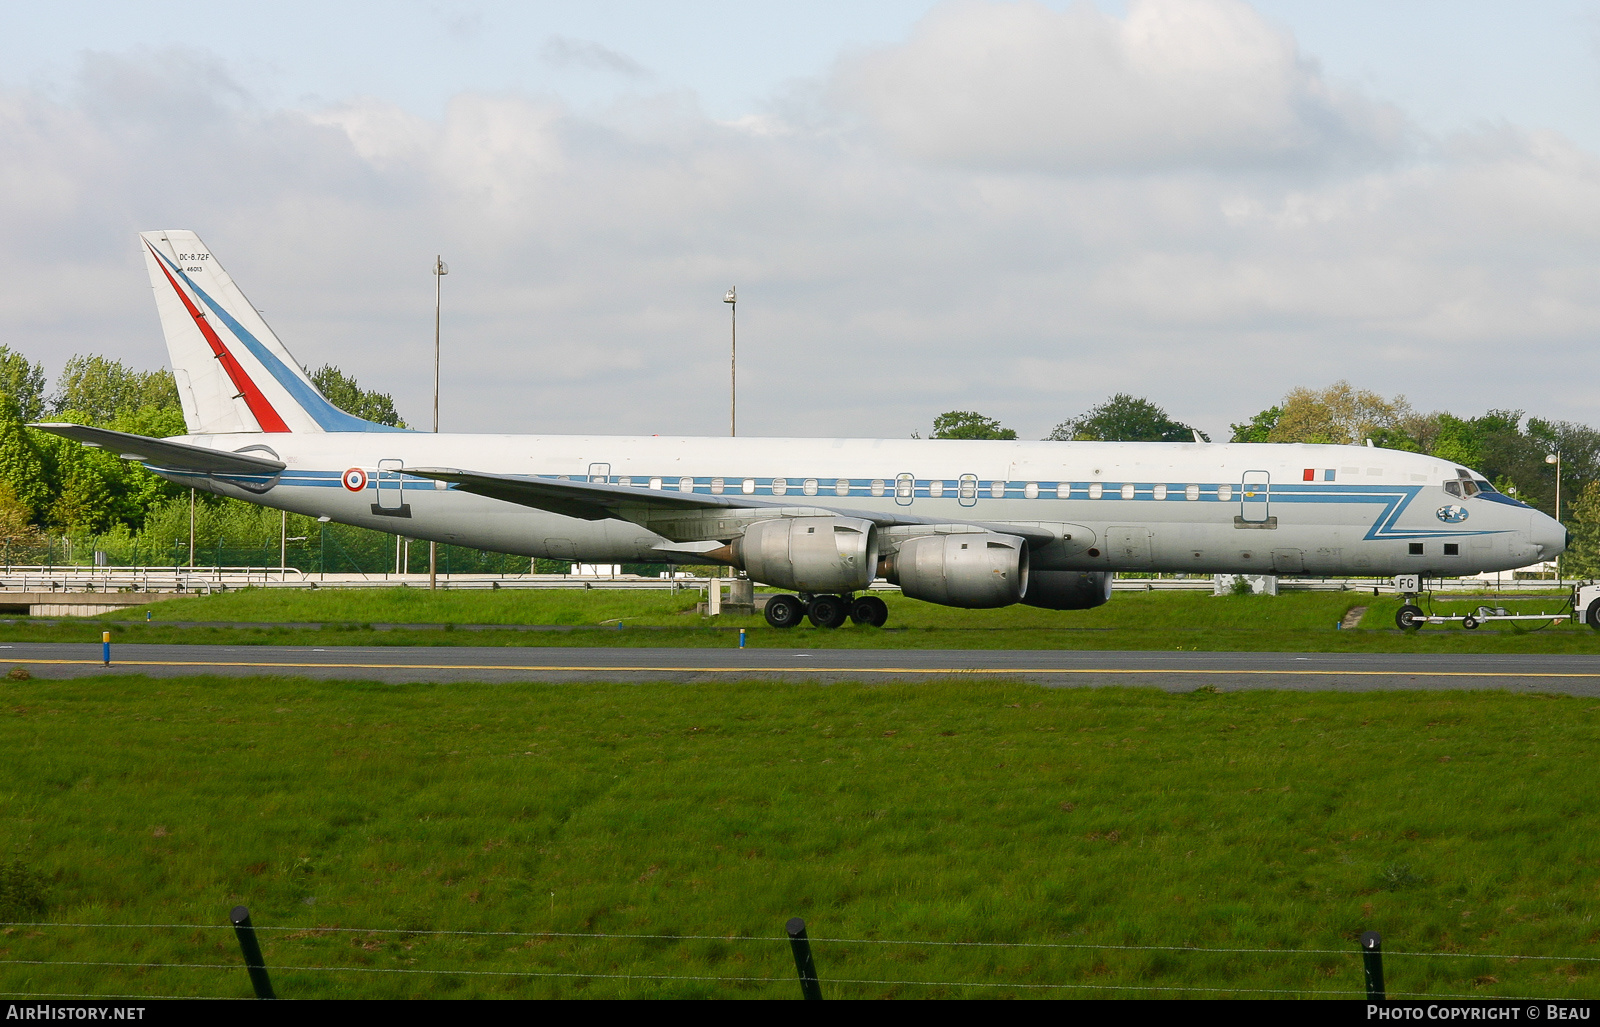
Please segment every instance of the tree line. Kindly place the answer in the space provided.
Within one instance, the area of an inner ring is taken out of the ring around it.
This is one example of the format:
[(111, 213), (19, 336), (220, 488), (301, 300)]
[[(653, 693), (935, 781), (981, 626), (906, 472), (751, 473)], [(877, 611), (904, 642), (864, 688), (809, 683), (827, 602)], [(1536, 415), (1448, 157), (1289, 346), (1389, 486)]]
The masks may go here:
[[(30, 420), (67, 420), (156, 438), (186, 433), (174, 378), (169, 370), (142, 371), (101, 355), (74, 355), (49, 390), (43, 365), (0, 344), (0, 542), (10, 563), (30, 562), (22, 556), (49, 545), (52, 538), (118, 551), (126, 562), (168, 563), (175, 544), (188, 545), (189, 492), (118, 456), (24, 427)], [(1279, 402), (1230, 427), (1232, 442), (1363, 444), (1426, 454), (1485, 473), (1497, 488), (1565, 521), (1575, 535), (1575, 547), (1564, 560), (1569, 573), (1600, 576), (1600, 431), (1582, 424), (1527, 416), (1523, 411), (1491, 410), (1477, 416), (1415, 411), (1402, 395), (1389, 399), (1341, 381), (1322, 389), (1294, 388)], [(1150, 399), (1120, 393), (1055, 426), (1046, 441), (1209, 442), (1207, 434), (1176, 420)], [(243, 548), (277, 546), (282, 526), (276, 511), (204, 494), (196, 511), (196, 550), (227, 545)], [(389, 394), (366, 389), (333, 365), (309, 373), (319, 390), (338, 408), (376, 423), (405, 427)], [(1017, 439), (1016, 431), (977, 411), (948, 411), (934, 418), (931, 439)], [(313, 519), (291, 514), (290, 537), (313, 538), (321, 531)], [(1556, 508), (1556, 454), (1560, 458), (1561, 510)]]
[[(1563, 559), (1563, 572), (1569, 576), (1600, 576), (1600, 431), (1584, 424), (1529, 416), (1518, 410), (1491, 410), (1473, 417), (1442, 411), (1419, 413), (1401, 395), (1389, 399), (1341, 381), (1322, 389), (1301, 387), (1291, 390), (1281, 401), (1232, 426), (1229, 442), (1361, 445), (1370, 439), (1375, 446), (1429, 455), (1482, 472), (1499, 489), (1563, 521), (1573, 533), (1573, 547)], [(1163, 408), (1148, 400), (1120, 392), (1081, 414), (1057, 424), (1045, 440), (1148, 442), (1210, 441), (1206, 434), (1173, 419)], [(931, 439), (1017, 439), (1017, 432), (976, 411), (949, 411), (934, 418)], [(1557, 465), (1551, 458), (1559, 459), (1560, 507), (1557, 511)]]
[[(170, 563), (174, 544), (188, 545), (190, 492), (115, 454), (26, 428), (26, 423), (44, 420), (73, 422), (153, 437), (169, 437), (186, 433), (175, 380), (170, 370), (139, 371), (118, 360), (96, 355), (73, 355), (49, 390), (43, 366), (8, 346), (0, 344), (0, 540), (8, 563), (40, 562), (45, 551), (58, 557), (75, 543), (118, 553), (123, 562)], [(227, 543), (235, 548), (278, 547), (282, 525), (277, 512), (202, 493), (196, 509), (196, 550)], [(322, 393), (343, 410), (375, 422), (404, 427), (389, 394), (366, 390), (335, 366), (326, 365), (309, 375)], [(317, 536), (315, 519), (293, 516), (289, 534), (309, 538)]]

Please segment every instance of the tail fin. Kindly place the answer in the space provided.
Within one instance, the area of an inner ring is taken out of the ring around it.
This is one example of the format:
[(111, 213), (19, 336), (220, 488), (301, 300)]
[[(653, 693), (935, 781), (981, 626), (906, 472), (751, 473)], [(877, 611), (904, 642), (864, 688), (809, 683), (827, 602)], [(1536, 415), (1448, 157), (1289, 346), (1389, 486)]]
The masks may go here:
[(362, 432), (403, 430), (369, 422), (339, 410), (324, 398), (195, 232), (168, 230), (140, 233), (187, 428), (193, 434), (273, 432)]

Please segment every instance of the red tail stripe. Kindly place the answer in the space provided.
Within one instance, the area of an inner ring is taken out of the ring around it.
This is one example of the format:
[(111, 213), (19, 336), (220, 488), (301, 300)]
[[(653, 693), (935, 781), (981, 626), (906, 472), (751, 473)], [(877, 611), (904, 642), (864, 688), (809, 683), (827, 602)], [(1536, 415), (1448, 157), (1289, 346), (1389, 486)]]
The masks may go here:
[(258, 388), (248, 374), (232, 355), (209, 324), (208, 320), (190, 299), (165, 266), (157, 253), (158, 264), (235, 386), (246, 401), (248, 407), (264, 432), (287, 433), (291, 430)]

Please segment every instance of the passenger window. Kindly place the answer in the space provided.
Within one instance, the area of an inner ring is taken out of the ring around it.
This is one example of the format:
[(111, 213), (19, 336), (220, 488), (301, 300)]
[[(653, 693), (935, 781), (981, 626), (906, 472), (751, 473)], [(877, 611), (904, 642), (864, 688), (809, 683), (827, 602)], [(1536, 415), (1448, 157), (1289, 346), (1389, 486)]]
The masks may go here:
[(649, 481), (648, 488), (656, 490), (661, 490), (663, 486), (663, 479), (658, 477), (652, 477)]
[(836, 480), (834, 487), (835, 494), (839, 496), (845, 496), (849, 495), (850, 489), (850, 480), (841, 478)]
[(631, 486), (633, 483), (631, 477), (624, 476), (618, 478), (618, 484), (622, 486)]
[(1006, 488), (1006, 482), (1002, 481), (992, 481), (990, 487), (990, 493), (992, 498), (999, 499), (1004, 497)]
[(1028, 482), (1024, 487), (1024, 497), (1028, 499), (1037, 499), (1039, 494), (1039, 484), (1032, 482)]
[(1122, 485), (1120, 491), (1120, 495), (1123, 500), (1133, 500), (1135, 497), (1135, 487), (1132, 483)]
[(804, 479), (802, 491), (806, 496), (813, 496), (817, 494), (818, 490), (818, 480), (811, 478)]
[(928, 491), (928, 495), (933, 498), (937, 498), (942, 496), (944, 488), (944, 481), (936, 479), (929, 482)]
[(689, 477), (680, 477), (678, 485), (679, 491), (685, 493), (689, 493), (694, 491), (695, 483), (693, 478)]
[(723, 494), (725, 487), (725, 480), (719, 477), (711, 479), (710, 486), (710, 490), (712, 494)]
[(1057, 498), (1064, 499), (1070, 498), (1071, 487), (1070, 483), (1062, 482), (1057, 485), (1055, 490)]
[(1200, 497), (1200, 488), (1198, 484), (1190, 484), (1185, 486), (1185, 499), (1188, 501), (1197, 501)]
[(1153, 487), (1152, 494), (1154, 499), (1159, 501), (1167, 499), (1168, 487), (1164, 484), (1158, 484)]
[(752, 478), (745, 478), (741, 484), (741, 489), (742, 493), (747, 495), (754, 494), (756, 487), (756, 481)]
[(1090, 483), (1088, 490), (1089, 498), (1095, 501), (1103, 497), (1103, 487), (1100, 482)]
[(874, 479), (871, 483), (871, 495), (877, 497), (881, 497), (885, 494), (886, 484), (885, 479)]
[(1217, 497), (1219, 501), (1224, 502), (1232, 501), (1233, 489), (1231, 484), (1223, 484), (1218, 486), (1217, 491)]
[(977, 499), (978, 483), (976, 476), (968, 474), (960, 476), (959, 483), (959, 498), (963, 500), (973, 500)]
[(785, 495), (788, 487), (786, 479), (780, 477), (772, 479), (771, 488), (771, 493), (778, 496)]
[(1448, 481), (1444, 483), (1444, 488), (1447, 493), (1458, 498), (1461, 497), (1461, 487), (1458, 481)]

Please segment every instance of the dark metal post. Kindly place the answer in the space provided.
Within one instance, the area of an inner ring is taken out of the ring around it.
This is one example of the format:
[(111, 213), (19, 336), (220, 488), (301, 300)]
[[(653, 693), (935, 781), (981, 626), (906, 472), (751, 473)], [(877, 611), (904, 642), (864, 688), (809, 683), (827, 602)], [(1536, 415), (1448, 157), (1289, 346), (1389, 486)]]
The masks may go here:
[(1360, 938), (1362, 949), (1367, 996), (1369, 1001), (1385, 1001), (1385, 989), (1382, 962), (1381, 935), (1375, 931), (1369, 931), (1362, 934)]
[(258, 999), (276, 1000), (247, 908), (241, 905), (233, 908), (230, 917), (238, 938), (254, 991)]
[(807, 1000), (822, 1000), (822, 995), (816, 973), (803, 919), (796, 917), (787, 921), (786, 927), (801, 985), (803, 998)]

